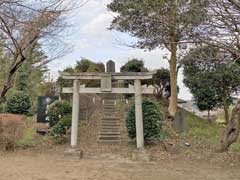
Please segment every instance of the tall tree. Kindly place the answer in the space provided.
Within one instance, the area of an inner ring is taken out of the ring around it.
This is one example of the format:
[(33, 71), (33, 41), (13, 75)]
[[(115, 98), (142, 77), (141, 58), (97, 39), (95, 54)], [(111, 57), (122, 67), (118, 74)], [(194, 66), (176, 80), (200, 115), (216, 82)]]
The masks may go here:
[(229, 121), (229, 107), (233, 101), (233, 97), (234, 93), (238, 93), (240, 89), (240, 66), (235, 63), (231, 63), (232, 57), (228, 54), (223, 53), (217, 48), (208, 46), (197, 49), (191, 50), (189, 54), (185, 57), (183, 61), (184, 67), (184, 84), (188, 87), (195, 98), (200, 108), (204, 109), (211, 110), (215, 108), (220, 107), (224, 109), (226, 123)]
[(9, 89), (13, 86), (14, 82), (14, 78), (16, 73), (22, 65), (28, 58), (29, 53), (36, 47), (38, 43), (43, 42), (44, 38), (50, 41), (50, 37), (54, 36), (57, 33), (63, 28), (62, 20), (63, 14), (69, 10), (69, 5), (67, 0), (52, 0), (44, 1), (38, 0), (34, 1), (28, 0), (24, 1), (20, 0), (9, 0), (7, 1), (0, 1), (0, 45), (3, 49), (4, 56), (8, 61), (10, 65), (6, 72), (7, 72), (3, 84), (0, 88), (0, 102), (4, 101), (5, 96)]
[[(73, 73), (88, 72), (105, 72), (105, 65), (102, 63), (96, 63), (90, 60), (85, 58), (81, 58), (81, 60), (77, 61), (75, 66), (73, 67), (68, 67), (63, 70), (65, 72)], [(61, 77), (59, 77), (57, 81), (58, 86), (63, 87), (71, 87), (73, 84), (74, 83), (68, 80), (65, 80)], [(85, 80), (80, 82), (89, 86), (98, 86), (99, 84), (99, 82), (93, 81)]]
[(178, 54), (183, 46), (192, 41), (192, 32), (203, 22), (206, 11), (205, 5), (206, 0), (192, 0), (188, 1), (184, 0), (144, 0), (140, 1), (136, 0), (113, 0), (113, 2), (109, 4), (108, 8), (117, 14), (112, 23), (111, 28), (123, 32), (127, 32), (131, 35), (138, 38), (138, 40), (134, 47), (151, 50), (158, 48), (166, 48), (170, 53), (170, 59), (168, 60), (170, 68), (171, 90), (171, 95), (169, 107), (169, 111), (170, 115), (174, 116), (177, 110), (177, 74), (179, 62)]
[(148, 71), (146, 67), (144, 67), (144, 63), (143, 60), (139, 60), (134, 58), (134, 59), (129, 60), (129, 61), (120, 68), (121, 72), (146, 72)]
[(170, 73), (168, 69), (160, 68), (162, 69), (157, 70), (156, 74), (153, 75), (153, 79), (151, 80), (154, 82), (152, 82), (155, 87), (156, 91), (156, 95), (155, 96), (160, 99), (160, 98), (164, 98), (168, 99), (171, 95), (170, 80)]
[[(205, 16), (207, 20), (200, 28), (203, 33), (199, 34), (199, 38), (201, 42), (205, 42), (202, 44), (207, 44), (218, 48), (222, 51), (231, 54), (233, 63), (236, 62), (240, 65), (240, 25), (239, 21), (240, 13), (240, 0), (217, 0), (215, 1), (209, 1), (210, 3), (208, 11)], [(232, 112), (232, 116), (225, 130), (221, 139), (221, 144), (220, 151), (226, 151), (233, 142), (236, 142), (239, 134), (240, 124), (240, 101), (239, 101)]]
[(19, 69), (17, 73), (16, 74), (16, 80), (14, 84), (14, 89), (18, 90), (19, 91), (23, 91), (27, 93), (31, 97), (32, 107), (36, 107), (37, 96), (40, 95), (41, 87), (40, 87), (43, 82), (44, 82), (46, 73), (48, 71), (47, 66), (45, 63), (47, 59), (47, 57), (41, 49), (40, 48), (38, 49), (34, 49), (28, 56), (26, 60)]
[(81, 58), (81, 60), (79, 61), (77, 61), (77, 63), (74, 69), (75, 69), (75, 72), (105, 72), (105, 65), (102, 63), (97, 63), (93, 62), (90, 60), (85, 58)]

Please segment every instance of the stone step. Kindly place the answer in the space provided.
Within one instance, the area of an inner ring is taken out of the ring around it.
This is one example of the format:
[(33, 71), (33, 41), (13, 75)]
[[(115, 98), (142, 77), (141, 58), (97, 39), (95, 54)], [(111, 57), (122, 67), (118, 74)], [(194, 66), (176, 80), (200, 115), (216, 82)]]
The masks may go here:
[(100, 122), (105, 123), (120, 123), (120, 121), (116, 119), (104, 119)]
[(100, 123), (104, 124), (109, 124), (107, 123), (112, 124), (120, 124), (120, 122), (115, 120), (102, 120), (103, 121)]
[(104, 112), (104, 114), (114, 114), (112, 113), (116, 114), (117, 112), (118, 111), (114, 110), (105, 109)]
[(116, 106), (116, 102), (114, 101), (109, 101), (111, 102), (107, 101), (104, 101), (104, 106)]
[(117, 103), (115, 102), (117, 101), (113, 100), (108, 101), (110, 100), (104, 100), (104, 105), (110, 104), (114, 104), (113, 105)]
[(115, 117), (105, 117), (101, 120), (103, 121), (114, 122), (120, 122), (120, 120)]
[(112, 133), (113, 134), (120, 135), (120, 131), (118, 130), (107, 130), (103, 129), (99, 132), (99, 136), (101, 134), (106, 135), (107, 134), (111, 134)]
[(119, 131), (119, 127), (118, 127), (114, 126), (116, 127), (110, 126), (101, 126), (101, 131)]
[(109, 108), (115, 108), (117, 107), (113, 104), (104, 104), (103, 107), (106, 108), (104, 107)]
[(104, 118), (117, 118), (116, 115), (117, 114), (111, 113), (107, 114), (104, 114)]
[(120, 132), (104, 132), (106, 131), (102, 132), (102, 131), (98, 134), (101, 136), (120, 136)]
[(121, 142), (120, 138), (119, 140), (100, 140), (99, 138), (98, 142), (100, 143), (109, 144), (117, 144), (121, 143)]
[(109, 125), (107, 124), (112, 125), (119, 125), (121, 123), (118, 121), (114, 121), (106, 120), (102, 120), (101, 124), (104, 125), (102, 124), (106, 124)]
[(102, 123), (109, 123), (112, 124), (110, 123), (115, 124), (119, 124), (121, 122), (117, 119), (104, 119), (103, 118)]
[(106, 109), (105, 108), (104, 113), (111, 114), (115, 113), (116, 115), (117, 111), (114, 109)]
[(105, 104), (116, 104), (117, 101), (113, 100), (106, 100), (105, 98), (104, 103)]
[(101, 129), (99, 134), (105, 133), (106, 134), (119, 134), (120, 136), (120, 130), (118, 129), (113, 130), (109, 129)]
[(109, 128), (115, 128), (113, 127), (118, 128), (120, 127), (120, 124), (112, 123), (102, 123), (101, 126), (102, 128), (106, 127)]
[(112, 113), (116, 113), (116, 110), (114, 109), (105, 109), (104, 112), (105, 113), (111, 114)]
[(108, 116), (104, 117), (101, 121), (109, 121), (120, 122), (120, 120), (113, 116)]
[(120, 143), (121, 141), (120, 124), (120, 120), (117, 116), (116, 102), (116, 98), (115, 96), (107, 95), (105, 96), (104, 97), (104, 103), (103, 107), (104, 109), (104, 116), (101, 120), (101, 127), (99, 132), (98, 141), (98, 142), (112, 144), (116, 143)]
[(104, 102), (104, 105), (102, 106), (114, 106), (115, 108), (116, 104), (115, 102)]
[(101, 132), (119, 132), (120, 131), (119, 127), (110, 127), (112, 128), (106, 127), (101, 127), (100, 133)]
[(119, 128), (120, 126), (120, 124), (114, 123), (101, 123), (101, 127), (104, 128), (104, 127), (107, 128)]
[(108, 102), (104, 101), (104, 106), (116, 106), (116, 105), (115, 101), (111, 102)]
[(116, 112), (118, 111), (114, 108), (104, 108), (104, 112)]
[(99, 140), (120, 140), (121, 138), (122, 137), (115, 135), (117, 136), (99, 136)]
[(117, 111), (115, 106), (109, 106), (105, 107), (104, 105), (104, 109), (103, 107), (104, 111), (108, 110), (112, 110)]

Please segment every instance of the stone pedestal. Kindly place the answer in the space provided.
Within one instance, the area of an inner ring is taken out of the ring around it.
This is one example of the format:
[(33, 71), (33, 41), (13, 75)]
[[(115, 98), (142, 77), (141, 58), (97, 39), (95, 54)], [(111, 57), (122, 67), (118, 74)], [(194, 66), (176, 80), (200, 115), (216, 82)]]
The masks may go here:
[(80, 160), (83, 156), (83, 151), (82, 151), (79, 149), (70, 148), (68, 149), (64, 152), (64, 158), (67, 160), (76, 160), (74, 161)]
[(133, 151), (132, 154), (132, 160), (134, 161), (149, 162), (150, 160), (150, 154), (145, 151), (147, 150), (143, 149), (137, 149)]

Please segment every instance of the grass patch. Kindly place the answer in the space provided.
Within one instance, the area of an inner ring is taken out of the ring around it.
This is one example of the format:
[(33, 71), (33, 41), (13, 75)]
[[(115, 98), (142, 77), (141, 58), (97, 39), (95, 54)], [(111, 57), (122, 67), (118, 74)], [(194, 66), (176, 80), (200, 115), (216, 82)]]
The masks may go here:
[(213, 144), (217, 144), (219, 141), (220, 131), (221, 127), (218, 124), (214, 123), (210, 123), (206, 120), (199, 117), (194, 114), (189, 112), (185, 112), (186, 127), (186, 131), (183, 135), (199, 142), (203, 142)]
[(240, 142), (239, 142), (232, 144), (230, 147), (230, 149), (231, 151), (240, 153)]
[(36, 134), (36, 130), (33, 128), (27, 128), (23, 130), (23, 135), (22, 137), (17, 143), (18, 146), (30, 146), (34, 145), (34, 138)]
[(28, 123), (29, 123), (33, 122), (34, 117), (32, 116), (26, 116), (25, 122), (26, 121)]

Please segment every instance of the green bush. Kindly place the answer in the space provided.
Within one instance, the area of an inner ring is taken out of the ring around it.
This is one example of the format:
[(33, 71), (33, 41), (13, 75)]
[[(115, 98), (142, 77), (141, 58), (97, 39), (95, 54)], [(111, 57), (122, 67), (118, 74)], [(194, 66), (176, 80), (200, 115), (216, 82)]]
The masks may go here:
[(58, 123), (60, 119), (66, 115), (70, 115), (72, 110), (71, 105), (66, 101), (55, 101), (55, 102), (51, 104), (48, 108), (47, 113), (47, 117), (49, 118), (49, 122), (51, 128), (52, 127)]
[[(148, 100), (144, 100), (142, 105), (143, 107), (143, 119), (144, 133), (144, 137), (146, 140), (149, 139), (155, 139), (162, 138), (162, 137), (164, 134), (162, 128), (162, 123), (164, 119), (163, 117), (163, 113), (160, 110), (157, 104), (152, 101)], [(136, 137), (135, 117), (135, 105), (133, 105), (128, 113), (126, 120), (126, 123), (129, 137), (133, 139), (134, 138)]]
[(21, 114), (28, 115), (30, 111), (31, 107), (31, 105), (30, 96), (26, 93), (22, 91), (15, 91), (7, 98), (6, 107), (6, 112), (14, 114)]
[(69, 115), (62, 117), (55, 126), (54, 125), (51, 131), (51, 135), (54, 136), (61, 136), (66, 135), (67, 131), (67, 128), (68, 130), (71, 126), (71, 116)]

